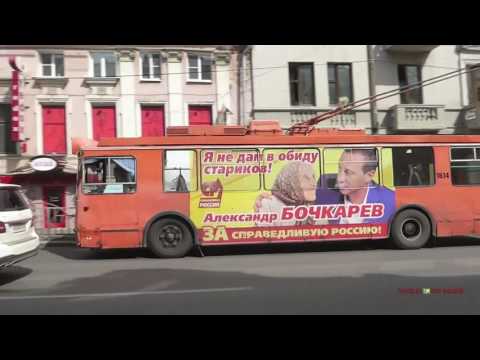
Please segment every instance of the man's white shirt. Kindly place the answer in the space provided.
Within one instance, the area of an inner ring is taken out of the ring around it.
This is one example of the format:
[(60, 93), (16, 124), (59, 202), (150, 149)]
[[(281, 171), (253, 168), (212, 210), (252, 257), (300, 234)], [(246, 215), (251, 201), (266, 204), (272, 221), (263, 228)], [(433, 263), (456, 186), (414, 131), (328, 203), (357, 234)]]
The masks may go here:
[[(357, 215), (347, 218), (343, 217), (342, 219), (341, 217), (339, 224), (359, 224), (363, 223), (363, 218), (360, 217), (359, 214), (355, 214)], [(344, 199), (344, 204), (346, 208), (351, 205), (353, 205), (353, 203), (348, 200), (347, 196), (345, 196)], [(367, 191), (363, 200), (362, 205), (365, 204), (368, 197), (370, 186), (367, 189)]]

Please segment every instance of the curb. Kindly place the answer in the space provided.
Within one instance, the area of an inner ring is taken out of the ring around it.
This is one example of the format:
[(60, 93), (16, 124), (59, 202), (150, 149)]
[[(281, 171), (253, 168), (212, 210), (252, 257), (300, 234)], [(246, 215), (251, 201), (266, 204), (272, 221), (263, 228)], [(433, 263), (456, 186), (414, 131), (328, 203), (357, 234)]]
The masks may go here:
[(75, 241), (63, 240), (46, 240), (42, 240), (41, 239), (40, 244), (70, 244), (75, 245)]
[(39, 247), (40, 249), (44, 249), (58, 247), (72, 247), (72, 248), (76, 247), (76, 244), (74, 242), (66, 241), (59, 242), (57, 241), (52, 242), (50, 241), (41, 241)]
[(72, 237), (52, 237), (50, 238), (46, 236), (45, 237), (41, 236), (40, 239), (40, 245), (42, 248), (48, 246), (57, 246), (55, 245), (64, 246), (68, 245), (72, 246), (76, 246), (76, 242), (74, 238)]

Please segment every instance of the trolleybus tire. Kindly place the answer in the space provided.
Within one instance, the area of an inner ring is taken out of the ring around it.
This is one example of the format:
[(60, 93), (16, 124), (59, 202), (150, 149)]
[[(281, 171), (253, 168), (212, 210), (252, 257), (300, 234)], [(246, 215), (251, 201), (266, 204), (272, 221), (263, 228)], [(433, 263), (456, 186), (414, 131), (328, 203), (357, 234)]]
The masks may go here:
[(148, 248), (158, 257), (165, 258), (176, 258), (183, 257), (193, 248), (193, 237), (187, 225), (183, 221), (170, 217), (169, 217), (156, 220), (151, 226), (148, 232), (147, 243)]
[(421, 211), (413, 209), (406, 209), (397, 214), (392, 224), (391, 237), (395, 246), (401, 249), (417, 249), (425, 246), (432, 236), (432, 228), (428, 217)]

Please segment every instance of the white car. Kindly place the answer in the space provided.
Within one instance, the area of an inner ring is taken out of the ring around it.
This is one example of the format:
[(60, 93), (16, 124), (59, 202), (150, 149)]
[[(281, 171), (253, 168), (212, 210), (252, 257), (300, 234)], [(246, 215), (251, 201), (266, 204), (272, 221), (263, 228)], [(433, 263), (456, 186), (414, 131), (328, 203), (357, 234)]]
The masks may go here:
[(21, 191), (21, 187), (17, 185), (5, 184), (0, 184), (0, 269), (26, 259), (37, 254), (40, 242), (39, 237), (35, 231), (33, 224), (33, 214), (26, 197)]

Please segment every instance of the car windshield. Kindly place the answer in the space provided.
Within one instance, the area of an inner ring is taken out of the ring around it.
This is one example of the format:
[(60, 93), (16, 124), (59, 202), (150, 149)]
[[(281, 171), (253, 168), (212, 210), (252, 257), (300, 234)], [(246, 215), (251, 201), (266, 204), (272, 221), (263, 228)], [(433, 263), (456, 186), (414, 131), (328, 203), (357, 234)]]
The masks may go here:
[(29, 208), (28, 204), (18, 189), (10, 188), (4, 188), (0, 190), (0, 212), (5, 211), (24, 210)]

